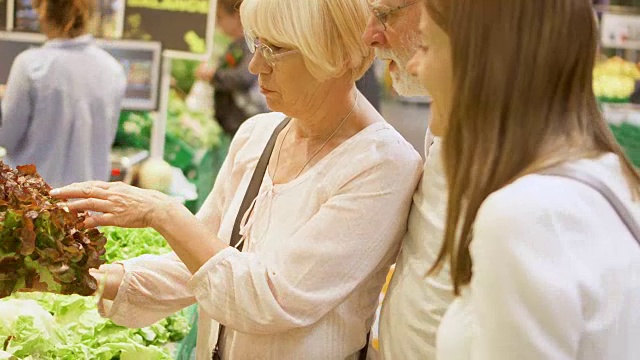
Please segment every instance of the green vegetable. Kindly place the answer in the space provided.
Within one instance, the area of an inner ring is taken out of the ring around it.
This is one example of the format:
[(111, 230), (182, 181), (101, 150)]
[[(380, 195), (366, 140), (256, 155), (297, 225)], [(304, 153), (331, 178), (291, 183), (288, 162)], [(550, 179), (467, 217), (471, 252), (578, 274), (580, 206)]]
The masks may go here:
[(106, 251), (105, 256), (106, 263), (112, 263), (116, 261), (126, 260), (146, 254), (158, 255), (170, 252), (171, 249), (162, 236), (156, 231), (150, 228), (138, 229), (126, 229), (114, 227), (104, 227), (100, 229), (108, 240), (105, 246)]
[(36, 281), (45, 282), (49, 291), (64, 294), (92, 295), (98, 287), (96, 281), (89, 273), (89, 268), (98, 268), (103, 262), (101, 258), (106, 240), (97, 229), (87, 230), (83, 228), (84, 216), (63, 209), (56, 204), (60, 201), (49, 197), (50, 186), (38, 175), (34, 165), (19, 166), (15, 171), (0, 161), (0, 298), (6, 297), (16, 291), (26, 288), (31, 288)]
[(6, 343), (5, 352), (14, 356), (18, 359), (27, 359), (29, 355), (37, 359), (56, 359), (65, 360), (88, 359), (108, 360), (115, 359), (147, 359), (160, 360), (172, 358), (168, 350), (162, 346), (170, 341), (180, 341), (186, 332), (186, 310), (146, 328), (138, 329), (130, 329), (116, 325), (111, 321), (100, 316), (97, 310), (95, 298), (74, 295), (64, 296), (47, 293), (20, 293), (0, 301), (0, 344)]
[[(173, 358), (165, 344), (182, 340), (190, 330), (188, 320), (190, 309), (185, 309), (148, 327), (140, 329), (131, 329), (119, 326), (99, 315), (95, 297), (67, 296), (45, 293), (16, 293), (12, 297), (0, 300), (0, 359), (37, 360), (41, 359), (62, 360), (93, 359), (100, 360), (160, 360)], [(113, 227), (106, 227), (101, 229), (107, 239), (105, 259), (109, 262), (124, 260), (146, 254), (161, 254), (172, 251), (160, 234), (151, 229), (125, 229)], [(6, 342), (7, 346), (4, 350), (1, 345)]]
[(200, 62), (198, 61), (183, 59), (173, 59), (172, 62), (171, 76), (175, 79), (176, 87), (183, 93), (188, 94), (195, 81), (195, 72)]
[[(103, 227), (101, 229), (108, 241), (105, 247), (106, 251), (105, 258), (108, 263), (130, 259), (146, 254), (153, 255), (159, 255), (171, 252), (171, 249), (164, 238), (156, 231), (150, 228), (136, 229), (127, 229), (115, 227)], [(185, 309), (153, 325), (151, 328), (155, 333), (155, 339), (152, 344), (163, 344), (168, 341), (175, 342), (182, 340), (190, 330), (189, 321), (188, 321), (190, 309)]]
[(184, 100), (178, 94), (175, 90), (171, 90), (170, 94), (167, 121), (167, 133), (172, 135), (180, 139), (195, 149), (211, 149), (220, 144), (221, 128), (210, 113), (194, 111), (189, 110)]
[(139, 149), (150, 149), (150, 142), (154, 120), (149, 112), (137, 111), (122, 111), (120, 116), (119, 123), (114, 143), (114, 147), (131, 147)]

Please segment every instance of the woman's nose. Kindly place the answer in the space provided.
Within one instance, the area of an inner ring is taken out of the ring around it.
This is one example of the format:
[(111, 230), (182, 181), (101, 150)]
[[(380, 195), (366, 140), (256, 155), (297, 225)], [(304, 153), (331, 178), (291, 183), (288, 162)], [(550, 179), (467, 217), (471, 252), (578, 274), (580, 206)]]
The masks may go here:
[(250, 62), (248, 68), (251, 73), (255, 75), (263, 74), (268, 73), (272, 71), (272, 69), (261, 54), (259, 49), (256, 49)]

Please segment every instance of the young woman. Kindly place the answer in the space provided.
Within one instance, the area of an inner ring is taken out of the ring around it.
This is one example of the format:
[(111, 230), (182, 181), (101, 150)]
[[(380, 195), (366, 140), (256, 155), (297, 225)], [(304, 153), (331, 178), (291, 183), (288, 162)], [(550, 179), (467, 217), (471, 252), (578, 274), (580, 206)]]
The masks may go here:
[(425, 0), (422, 6), (423, 45), (412, 61), (412, 68), (427, 86), (442, 115), (432, 127), (444, 135), (443, 154), (449, 189), (449, 202), (444, 245), (433, 271), (438, 271), (448, 261), (457, 299), (452, 303), (439, 328), (437, 344), (438, 359), (454, 360), (551, 359), (637, 359), (640, 349), (640, 245), (606, 199), (592, 187), (569, 178), (544, 175), (545, 170), (560, 167), (601, 180), (630, 211), (633, 223), (640, 219), (639, 195), (640, 178), (613, 138), (598, 110), (592, 90), (592, 77), (598, 34), (590, 0), (506, 0), (486, 1), (464, 0)]

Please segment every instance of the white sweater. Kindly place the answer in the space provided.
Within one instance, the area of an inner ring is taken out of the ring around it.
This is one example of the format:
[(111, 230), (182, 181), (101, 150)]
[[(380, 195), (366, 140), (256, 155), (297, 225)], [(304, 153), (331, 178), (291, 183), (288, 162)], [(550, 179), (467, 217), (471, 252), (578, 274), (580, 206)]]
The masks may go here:
[[(640, 248), (604, 197), (588, 186), (569, 179), (530, 174), (494, 193), (484, 202), (476, 219), (474, 238), (470, 248), (473, 261), (473, 276), (470, 284), (459, 298), (455, 300), (442, 321), (437, 340), (437, 358), (443, 360), (542, 360), (640, 360)], [(618, 158), (611, 153), (596, 160), (582, 160), (572, 164), (582, 170), (593, 173), (608, 184), (640, 220), (640, 206), (632, 201), (626, 182), (621, 173)]]
[[(248, 225), (241, 230), (249, 237), (242, 253), (230, 248), (214, 256), (193, 277), (176, 256), (146, 256), (124, 263), (126, 272), (117, 296), (111, 307), (105, 302), (105, 313), (117, 323), (133, 327), (148, 325), (194, 302), (199, 303), (200, 315), (197, 355), (199, 360), (210, 359), (217, 334), (217, 320), (227, 325), (222, 358), (229, 360), (258, 359), (353, 359), (364, 345), (388, 269), (395, 259), (404, 233), (412, 195), (421, 174), (419, 154), (387, 123), (375, 123), (350, 138), (298, 178), (286, 184), (274, 186), (267, 173)], [(212, 192), (198, 216), (220, 239), (228, 242), (237, 212), (257, 162), (273, 130), (284, 117), (280, 114), (265, 114), (249, 119), (238, 132)]]

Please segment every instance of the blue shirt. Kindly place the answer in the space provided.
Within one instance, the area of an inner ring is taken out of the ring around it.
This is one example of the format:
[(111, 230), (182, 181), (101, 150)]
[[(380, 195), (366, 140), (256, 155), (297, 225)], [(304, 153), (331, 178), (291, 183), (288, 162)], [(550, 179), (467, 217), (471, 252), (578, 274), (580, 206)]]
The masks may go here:
[(2, 104), (0, 132), (0, 145), (8, 150), (5, 162), (12, 167), (25, 164), (36, 164), (38, 171), (48, 183), (55, 187), (88, 180), (108, 180), (110, 173), (110, 151), (114, 140), (126, 86), (126, 78), (123, 68), (114, 58), (94, 44), (93, 36), (87, 35), (71, 39), (58, 39), (49, 41), (42, 47), (28, 50), (20, 54), (13, 63)]

